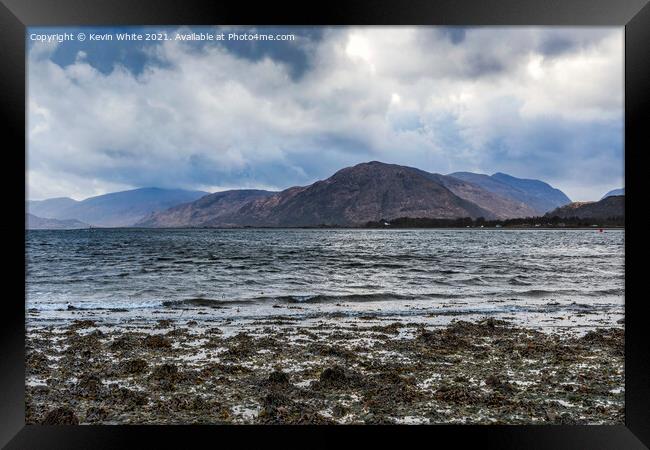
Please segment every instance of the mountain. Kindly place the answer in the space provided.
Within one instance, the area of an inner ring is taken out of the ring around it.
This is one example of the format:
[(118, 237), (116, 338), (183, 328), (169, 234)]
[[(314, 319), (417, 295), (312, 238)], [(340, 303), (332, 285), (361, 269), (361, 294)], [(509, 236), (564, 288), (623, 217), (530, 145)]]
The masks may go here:
[(76, 200), (66, 197), (60, 197), (37, 201), (27, 201), (27, 209), (32, 213), (43, 218), (57, 217), (59, 211), (62, 211), (73, 206), (78, 203)]
[(58, 219), (76, 219), (97, 226), (111, 227), (130, 226), (154, 211), (164, 210), (180, 204), (194, 201), (207, 194), (207, 192), (176, 189), (146, 188), (117, 192), (93, 197), (80, 201), (65, 198), (40, 201), (30, 201), (27, 206), (30, 213), (43, 217)]
[(253, 226), (313, 226), (322, 224), (333, 225), (358, 225), (384, 218), (389, 219), (400, 217), (434, 217), (445, 218), (468, 217), (494, 217), (493, 213), (455, 195), (447, 188), (413, 168), (377, 162), (369, 162), (340, 170), (329, 178), (305, 187), (290, 188), (275, 195), (246, 204), (232, 218), (235, 223)]
[(526, 204), (520, 201), (490, 191), (476, 184), (472, 183), (450, 176), (446, 176), (438, 174), (433, 174), (422, 171), (422, 173), (446, 187), (456, 195), (477, 205), (484, 209), (491, 211), (497, 219), (517, 218), (524, 217), (530, 217), (538, 215), (537, 211)]
[(623, 188), (619, 189), (612, 190), (605, 194), (601, 199), (601, 200), (608, 197), (612, 196), (616, 196), (625, 195), (625, 189)]
[(560, 190), (555, 188), (544, 182), (537, 180), (517, 178), (503, 173), (496, 173), (490, 176), (483, 174), (479, 174), (468, 172), (458, 172), (447, 175), (455, 178), (472, 183), (498, 195), (524, 204), (536, 212), (534, 215), (541, 215), (548, 211), (571, 202), (571, 200)]
[(63, 220), (42, 218), (26, 212), (26, 229), (78, 229), (89, 228), (89, 225), (74, 219), (70, 220)]
[(362, 225), (370, 221), (403, 217), (451, 218), (467, 217), (493, 219), (499, 218), (532, 216), (536, 212), (523, 203), (498, 195), (472, 183), (447, 176), (426, 172), (419, 169), (374, 161), (342, 169), (330, 177), (307, 186), (297, 186), (278, 192), (239, 190), (215, 193), (188, 204), (174, 207), (165, 211), (155, 213), (138, 222), (136, 226), (167, 227), (191, 227), (210, 226), (227, 227), (250, 226), (281, 226)]
[(625, 196), (610, 196), (596, 202), (575, 202), (558, 208), (546, 214), (546, 216), (550, 217), (592, 219), (605, 219), (623, 217), (625, 216)]
[(178, 205), (163, 211), (151, 213), (139, 221), (134, 225), (144, 227), (175, 227), (198, 226), (209, 226), (220, 223), (220, 219), (233, 214), (246, 203), (253, 200), (268, 197), (275, 194), (274, 192), (259, 190), (230, 190), (207, 195), (193, 202)]

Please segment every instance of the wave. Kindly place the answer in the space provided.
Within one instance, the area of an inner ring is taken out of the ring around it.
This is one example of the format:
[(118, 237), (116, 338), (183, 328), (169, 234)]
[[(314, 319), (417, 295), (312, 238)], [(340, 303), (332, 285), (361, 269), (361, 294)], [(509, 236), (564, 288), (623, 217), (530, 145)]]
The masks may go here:
[(27, 306), (27, 310), (42, 311), (101, 311), (124, 312), (136, 309), (149, 309), (159, 307), (161, 306), (160, 302), (155, 302), (119, 304), (108, 304), (104, 303), (100, 304), (88, 302), (89, 303), (73, 304), (51, 303), (36, 303), (30, 302)]
[(524, 280), (520, 277), (519, 276), (515, 276), (508, 280), (508, 282), (509, 284), (522, 286), (530, 285), (533, 283)]
[[(451, 302), (470, 298), (484, 297), (485, 305), (497, 302), (505, 302), (509, 299), (514, 300), (518, 298), (549, 299), (553, 302), (536, 305), (513, 305), (500, 307), (499, 310), (509, 309), (522, 312), (522, 308), (533, 308), (529, 311), (581, 310), (600, 307), (598, 304), (575, 302), (580, 299), (625, 295), (623, 288), (612, 288), (595, 290), (563, 289), (552, 290), (546, 289), (530, 289), (521, 291), (472, 293), (435, 292), (411, 294), (400, 294), (392, 292), (337, 294), (310, 294), (270, 295), (245, 298), (223, 299), (196, 297), (174, 300), (162, 300), (120, 301), (113, 303), (109, 301), (96, 301), (72, 303), (28, 301), (28, 308), (35, 310), (65, 311), (70, 310), (94, 310), (123, 311), (164, 307), (185, 309), (198, 308), (213, 308), (217, 309), (228, 308), (232, 306), (270, 303), (303, 304), (353, 303), (376, 302), (413, 302), (431, 300), (438, 300)], [(435, 312), (435, 314), (455, 314), (453, 307), (443, 312)], [(461, 308), (462, 313), (471, 313), (465, 308)]]
[(230, 305), (249, 304), (251, 300), (219, 300), (207, 298), (188, 298), (190, 299), (174, 300), (169, 300), (163, 301), (160, 305), (164, 307), (169, 307), (173, 308), (182, 307), (199, 307), (220, 308), (224, 308)]
[(620, 288), (611, 288), (609, 289), (586, 290), (576, 289), (558, 289), (554, 290), (538, 289), (532, 289), (520, 291), (510, 291), (507, 295), (519, 296), (536, 298), (541, 297), (573, 295), (592, 297), (615, 295), (624, 295), (624, 289)]

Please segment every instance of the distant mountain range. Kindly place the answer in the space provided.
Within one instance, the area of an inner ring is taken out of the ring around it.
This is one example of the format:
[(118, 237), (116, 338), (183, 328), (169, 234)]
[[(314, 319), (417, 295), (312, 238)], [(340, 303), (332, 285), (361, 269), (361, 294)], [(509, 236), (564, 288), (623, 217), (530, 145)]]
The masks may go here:
[(49, 219), (36, 216), (32, 214), (26, 213), (26, 229), (78, 229), (89, 228), (89, 225), (74, 219), (61, 220), (57, 219)]
[(534, 211), (534, 215), (542, 215), (548, 211), (572, 201), (561, 191), (544, 182), (538, 180), (524, 179), (517, 178), (503, 173), (496, 173), (490, 176), (482, 174), (478, 174), (467, 172), (457, 172), (448, 175), (480, 186), (484, 189), (508, 199), (525, 204)]
[(145, 188), (107, 194), (78, 201), (66, 197), (27, 202), (28, 222), (35, 228), (84, 228), (89, 226), (106, 227), (258, 227), (285, 227), (330, 225), (355, 226), (383, 219), (389, 220), (400, 217), (427, 218), (470, 218), (500, 219), (542, 216), (546, 212), (571, 202), (565, 194), (542, 181), (523, 179), (500, 173), (490, 175), (462, 172), (445, 175), (427, 172), (416, 168), (372, 161), (341, 169), (330, 177), (307, 186), (295, 186), (279, 192), (245, 189), (212, 193), (174, 189)]
[(88, 198), (79, 202), (69, 198), (56, 198), (39, 201), (28, 201), (26, 206), (29, 213), (42, 218), (66, 220), (74, 219), (91, 225), (103, 227), (117, 227), (130, 226), (154, 211), (164, 210), (182, 203), (191, 202), (205, 196), (208, 192), (174, 189), (146, 188), (117, 192)]
[(160, 212), (153, 212), (138, 222), (135, 226), (148, 227), (168, 227), (191, 226), (218, 226), (222, 224), (222, 219), (233, 215), (248, 202), (272, 196), (275, 192), (260, 190), (230, 190), (207, 195), (193, 202), (182, 204)]
[(576, 202), (565, 205), (547, 213), (546, 216), (551, 217), (590, 219), (598, 219), (619, 218), (625, 216), (625, 197), (615, 195), (608, 196), (596, 202)]
[(144, 227), (219, 227), (268, 226), (279, 227), (333, 225), (350, 226), (361, 225), (371, 221), (401, 217), (450, 218), (464, 217), (494, 219), (536, 216), (571, 201), (562, 192), (540, 181), (520, 179), (504, 174), (490, 176), (463, 172), (449, 175), (433, 174), (415, 168), (373, 161), (342, 169), (330, 177), (307, 186), (294, 187), (278, 192), (243, 190), (233, 190), (212, 194), (193, 202), (150, 214), (134, 225)]
[(601, 200), (607, 197), (614, 196), (625, 195), (625, 189), (623, 188), (619, 189), (615, 189), (610, 191), (604, 195), (601, 199)]

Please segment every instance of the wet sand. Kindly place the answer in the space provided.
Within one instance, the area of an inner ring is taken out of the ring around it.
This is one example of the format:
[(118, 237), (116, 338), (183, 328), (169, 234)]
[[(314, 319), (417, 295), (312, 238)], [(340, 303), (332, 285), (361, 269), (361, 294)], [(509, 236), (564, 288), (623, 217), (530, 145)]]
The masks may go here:
[(447, 423), (508, 424), (620, 424), (624, 423), (624, 336), (622, 324), (590, 328), (534, 329), (502, 319), (455, 320), (444, 326), (433, 325), (426, 320), (407, 322), (402, 318), (363, 316), (350, 320), (299, 320), (279, 311), (278, 315), (241, 324), (226, 320), (167, 319), (142, 321), (128, 319), (119, 323), (81, 318), (57, 324), (30, 322), (27, 329), (26, 368), (26, 423), (139, 424), (332, 424), (383, 423), (430, 424)]

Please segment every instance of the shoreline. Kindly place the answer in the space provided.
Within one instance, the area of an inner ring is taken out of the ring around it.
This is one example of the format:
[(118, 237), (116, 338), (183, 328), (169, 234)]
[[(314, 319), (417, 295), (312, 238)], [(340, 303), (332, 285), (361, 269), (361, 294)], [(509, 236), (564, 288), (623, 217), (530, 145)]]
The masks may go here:
[(624, 422), (624, 326), (605, 326), (577, 332), (576, 328), (542, 331), (501, 319), (452, 320), (445, 325), (433, 325), (425, 320), (409, 322), (409, 317), (360, 316), (351, 320), (324, 319), (306, 321), (280, 314), (242, 324), (230, 319), (214, 320), (191, 317), (125, 319), (115, 324), (98, 318), (67, 319), (64, 326), (28, 321), (26, 336), (26, 423), (221, 423), (225, 424), (294, 423), (381, 423), (620, 424)]
[(579, 231), (604, 229), (602, 230), (620, 230), (625, 231), (625, 226), (599, 226), (577, 227), (570, 226), (562, 227), (541, 227), (528, 226), (530, 227), (508, 226), (496, 227), (492, 226), (454, 227), (411, 227), (389, 226), (384, 228), (378, 227), (354, 227), (332, 226), (278, 227), (97, 227), (93, 226), (92, 228), (56, 229), (47, 229), (39, 228), (27, 229), (24, 231), (51, 231), (112, 230), (136, 230), (140, 231), (163, 230), (347, 230), (345, 231), (356, 230), (364, 231), (373, 230), (574, 230)]

